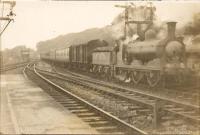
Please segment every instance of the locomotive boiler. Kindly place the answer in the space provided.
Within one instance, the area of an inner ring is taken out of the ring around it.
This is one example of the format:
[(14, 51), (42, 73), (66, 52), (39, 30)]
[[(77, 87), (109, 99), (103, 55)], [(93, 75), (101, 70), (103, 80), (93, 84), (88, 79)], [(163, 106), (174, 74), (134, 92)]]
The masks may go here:
[[(136, 41), (136, 42), (128, 44), (127, 51), (128, 54), (133, 60), (136, 59), (140, 60), (143, 64), (149, 64), (147, 63), (159, 57), (163, 57), (163, 53), (168, 59), (168, 60), (173, 60), (177, 58), (180, 60), (182, 57), (184, 51), (184, 45), (182, 42), (181, 38), (177, 38), (175, 35), (175, 28), (176, 22), (168, 22), (168, 35), (165, 39), (161, 40), (162, 39), (156, 39), (155, 35), (150, 29), (145, 35), (145, 41), (141, 42)], [(154, 36), (148, 36), (148, 34), (152, 35)], [(177, 62), (181, 62), (182, 61), (175, 61)], [(171, 61), (167, 61), (169, 62)]]

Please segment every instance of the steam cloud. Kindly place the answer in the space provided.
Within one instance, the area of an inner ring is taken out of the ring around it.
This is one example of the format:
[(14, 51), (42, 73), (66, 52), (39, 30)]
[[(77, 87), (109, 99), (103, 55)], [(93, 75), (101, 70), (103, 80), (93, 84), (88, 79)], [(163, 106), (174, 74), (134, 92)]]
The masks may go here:
[(188, 24), (185, 26), (185, 30), (184, 34), (187, 35), (192, 35), (196, 36), (196, 35), (200, 34), (200, 12), (198, 13), (196, 13), (193, 18), (193, 21)]

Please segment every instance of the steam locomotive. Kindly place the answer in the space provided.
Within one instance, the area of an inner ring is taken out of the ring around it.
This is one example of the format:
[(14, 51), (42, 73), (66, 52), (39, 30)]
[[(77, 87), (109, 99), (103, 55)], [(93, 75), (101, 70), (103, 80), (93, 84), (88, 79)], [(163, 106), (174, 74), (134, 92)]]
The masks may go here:
[(168, 22), (167, 27), (168, 35), (162, 39), (159, 39), (155, 37), (151, 29), (147, 30), (142, 37), (127, 43), (125, 38), (117, 39), (115, 46), (110, 46), (106, 41), (97, 39), (84, 44), (76, 45), (71, 46), (63, 49), (52, 50), (46, 53), (41, 54), (41, 59), (54, 62), (65, 65), (69, 68), (75, 68), (81, 70), (87, 71), (109, 79), (115, 78), (122, 81), (131, 82), (135, 84), (138, 84), (142, 82), (146, 82), (149, 86), (154, 87), (164, 82), (168, 79), (176, 78), (180, 83), (189, 71), (187, 65), (187, 58), (193, 59), (193, 55), (199, 57), (199, 53), (198, 51), (194, 53), (191, 50), (187, 51), (182, 37), (177, 37), (175, 33), (176, 27), (176, 22)]

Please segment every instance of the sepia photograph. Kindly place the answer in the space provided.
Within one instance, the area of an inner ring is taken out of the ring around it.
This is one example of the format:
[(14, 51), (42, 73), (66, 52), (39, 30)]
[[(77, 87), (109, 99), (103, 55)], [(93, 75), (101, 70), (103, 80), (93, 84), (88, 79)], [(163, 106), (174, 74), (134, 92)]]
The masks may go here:
[(127, 1), (91, 0), (87, 1), (81, 0), (74, 1), (60, 0), (0, 0), (0, 99), (0, 135), (31, 134), (102, 135), (200, 135), (200, 2), (196, 0), (137, 0)]

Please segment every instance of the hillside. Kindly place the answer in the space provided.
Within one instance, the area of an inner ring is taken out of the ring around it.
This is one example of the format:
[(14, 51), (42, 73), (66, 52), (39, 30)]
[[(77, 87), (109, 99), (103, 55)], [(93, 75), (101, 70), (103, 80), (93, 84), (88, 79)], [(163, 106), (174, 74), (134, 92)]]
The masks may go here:
[(116, 41), (114, 40), (117, 39), (122, 36), (123, 36), (124, 32), (124, 22), (123, 15), (124, 17), (124, 12), (122, 12), (122, 13), (116, 16), (113, 20), (112, 25), (108, 25), (102, 28), (94, 28), (88, 29), (78, 33), (70, 33), (63, 35), (59, 35), (59, 36), (49, 40), (37, 42), (37, 50), (40, 52), (45, 52), (53, 49), (62, 48), (72, 45), (80, 44), (82, 43), (86, 43), (91, 40), (99, 39), (107, 41), (109, 44), (110, 45), (114, 45), (112, 44)]
[(91, 28), (93, 29), (88, 29), (84, 31), (77, 33), (72, 33), (64, 35), (61, 35), (57, 37), (46, 41), (42, 41), (37, 44), (37, 49), (41, 52), (47, 51), (51, 48), (52, 49), (68, 47), (68, 46), (73, 45), (84, 43), (85, 43), (89, 41), (94, 39), (98, 39), (105, 40), (111, 44), (115, 41), (114, 40), (111, 36), (110, 32), (106, 29), (102, 28)]

